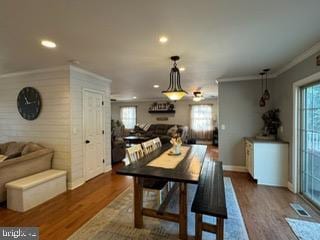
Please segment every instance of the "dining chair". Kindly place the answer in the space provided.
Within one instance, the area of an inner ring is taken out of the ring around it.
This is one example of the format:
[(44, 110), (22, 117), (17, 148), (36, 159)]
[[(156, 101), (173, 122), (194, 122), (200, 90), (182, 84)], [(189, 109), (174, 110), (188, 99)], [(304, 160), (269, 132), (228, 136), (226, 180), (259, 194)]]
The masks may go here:
[(156, 151), (156, 147), (154, 143), (153, 139), (146, 141), (141, 144), (145, 154), (147, 155), (148, 154), (154, 151), (155, 149)]
[(134, 145), (126, 149), (128, 160), (129, 158), (129, 163), (135, 162), (142, 158), (144, 156), (144, 152), (140, 144), (136, 144), (138, 145)]
[[(150, 196), (150, 192), (156, 196), (157, 202), (160, 206), (161, 204), (165, 198), (168, 192), (168, 188), (167, 181), (160, 180), (147, 178), (143, 178), (143, 188), (145, 195), (146, 196)], [(138, 144), (126, 149), (128, 161), (124, 161), (125, 165), (128, 165), (141, 159), (145, 155), (140, 144)]]
[(152, 139), (154, 144), (156, 148), (160, 148), (162, 145), (161, 141), (159, 137)]

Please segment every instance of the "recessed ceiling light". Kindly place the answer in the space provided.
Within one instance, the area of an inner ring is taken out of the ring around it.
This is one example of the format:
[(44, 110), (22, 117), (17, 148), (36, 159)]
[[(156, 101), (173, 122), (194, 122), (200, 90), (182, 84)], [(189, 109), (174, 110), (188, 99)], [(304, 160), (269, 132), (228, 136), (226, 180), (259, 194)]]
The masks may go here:
[(136, 99), (138, 97), (134, 96), (133, 99)]
[(168, 38), (166, 36), (162, 36), (159, 38), (159, 42), (163, 44), (167, 43), (168, 42)]
[(186, 70), (185, 67), (181, 67), (178, 69), (182, 72)]
[(159, 88), (160, 86), (156, 84), (157, 85), (153, 85), (154, 88)]
[(56, 43), (53, 42), (48, 40), (42, 40), (41, 43), (41, 45), (45, 46), (43, 47), (52, 48), (56, 48)]

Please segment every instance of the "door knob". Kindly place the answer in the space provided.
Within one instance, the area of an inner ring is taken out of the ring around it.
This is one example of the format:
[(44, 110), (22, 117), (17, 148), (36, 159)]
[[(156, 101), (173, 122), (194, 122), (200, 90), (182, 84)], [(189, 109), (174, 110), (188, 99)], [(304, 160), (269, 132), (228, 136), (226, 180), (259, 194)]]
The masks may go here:
[(88, 140), (86, 140), (85, 143), (88, 144), (91, 142)]

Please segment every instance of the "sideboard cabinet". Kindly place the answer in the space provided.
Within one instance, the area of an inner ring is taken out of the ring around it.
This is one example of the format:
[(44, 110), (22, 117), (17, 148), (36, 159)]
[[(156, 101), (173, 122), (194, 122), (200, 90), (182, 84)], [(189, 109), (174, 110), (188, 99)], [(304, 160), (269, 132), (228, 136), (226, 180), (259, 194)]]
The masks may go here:
[(282, 186), (287, 187), (288, 177), (288, 142), (269, 140), (261, 140), (253, 138), (245, 138), (246, 167), (251, 176), (256, 180), (258, 184), (274, 186)]

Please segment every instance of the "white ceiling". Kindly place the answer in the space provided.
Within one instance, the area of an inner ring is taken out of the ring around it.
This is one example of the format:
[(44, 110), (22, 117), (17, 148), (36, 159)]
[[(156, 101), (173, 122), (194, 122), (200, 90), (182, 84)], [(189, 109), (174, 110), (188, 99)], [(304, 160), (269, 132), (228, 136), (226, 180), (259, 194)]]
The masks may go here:
[[(49, 67), (66, 64), (70, 59), (78, 60), (81, 67), (112, 79), (112, 95), (119, 99), (129, 99), (136, 95), (138, 99), (162, 97), (160, 91), (167, 88), (171, 64), (169, 57), (176, 54), (181, 55), (181, 60), (178, 64), (186, 67), (186, 71), (182, 73), (182, 85), (188, 92), (201, 87), (207, 95), (217, 95), (215, 80), (219, 78), (227, 78), (257, 74), (262, 68), (270, 67), (275, 71), (320, 40), (320, 0), (314, 0), (163, 0), (158, 1), (146, 0), (0, 0), (0, 74), (11, 72)], [(52, 50), (43, 48), (39, 43), (41, 39), (49, 39), (55, 41), (59, 47)], [(165, 45), (160, 45), (158, 39), (161, 34), (169, 36), (169, 42)], [(152, 84), (159, 84), (161, 89), (153, 89)]]

